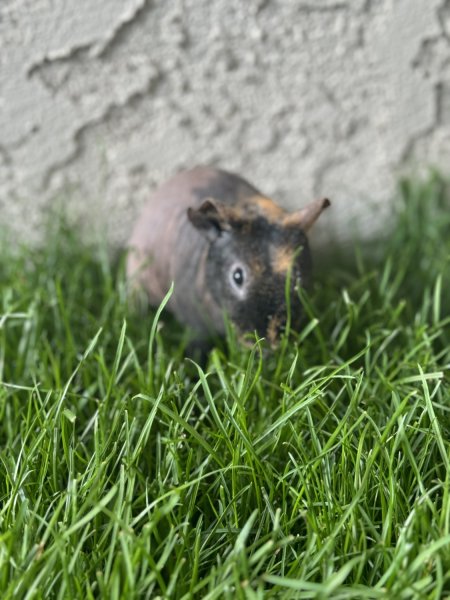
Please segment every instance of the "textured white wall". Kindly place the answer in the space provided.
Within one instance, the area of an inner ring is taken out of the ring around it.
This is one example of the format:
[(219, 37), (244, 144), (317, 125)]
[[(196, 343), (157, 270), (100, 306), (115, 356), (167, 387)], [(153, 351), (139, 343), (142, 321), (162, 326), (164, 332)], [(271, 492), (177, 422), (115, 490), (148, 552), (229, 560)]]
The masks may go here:
[[(204, 162), (237, 171), (287, 206), (297, 206), (318, 195), (329, 195), (335, 206), (324, 220), (323, 231), (334, 231), (341, 239), (350, 237), (354, 217), (361, 231), (372, 232), (384, 227), (398, 173), (418, 165), (435, 165), (448, 170), (450, 163), (450, 0), (62, 0), (0, 0), (0, 222), (9, 224), (22, 240), (38, 237), (44, 208), (62, 200), (79, 223), (97, 223), (112, 242), (123, 243), (139, 208), (156, 184), (179, 169)], [(375, 217), (368, 204), (377, 206)]]

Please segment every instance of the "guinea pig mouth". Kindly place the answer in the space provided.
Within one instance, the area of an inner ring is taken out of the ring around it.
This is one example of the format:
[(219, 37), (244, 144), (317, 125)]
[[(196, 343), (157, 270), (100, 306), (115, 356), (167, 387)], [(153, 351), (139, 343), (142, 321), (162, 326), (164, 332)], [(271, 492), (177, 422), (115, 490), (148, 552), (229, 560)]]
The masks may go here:
[[(268, 341), (273, 349), (276, 349), (279, 345), (282, 336), (286, 334), (287, 328), (291, 331), (295, 331), (299, 330), (302, 322), (302, 316), (301, 312), (292, 311), (289, 320), (285, 311), (281, 311), (269, 318), (266, 335)], [(290, 323), (289, 327), (287, 323), (288, 319)]]
[(270, 317), (267, 329), (267, 339), (273, 349), (277, 348), (279, 344), (280, 338), (280, 334), (285, 323), (285, 319), (278, 315)]
[(239, 342), (244, 346), (249, 348), (253, 347), (255, 340), (255, 333), (258, 337), (266, 339), (272, 349), (275, 350), (279, 345), (281, 336), (286, 326), (286, 315), (284, 314), (275, 314), (274, 316), (270, 315), (267, 319), (267, 326), (262, 330), (258, 331), (258, 330), (251, 332), (247, 330), (243, 330), (236, 326)]
[(284, 322), (280, 319), (277, 319), (277, 323), (273, 321), (274, 317), (271, 317), (267, 330), (263, 332), (255, 330), (252, 332), (248, 331), (244, 331), (237, 329), (239, 342), (246, 348), (253, 348), (254, 345), (257, 338), (262, 339), (266, 339), (270, 346), (273, 350), (278, 347), (280, 339), (280, 331), (278, 323), (282, 324)]

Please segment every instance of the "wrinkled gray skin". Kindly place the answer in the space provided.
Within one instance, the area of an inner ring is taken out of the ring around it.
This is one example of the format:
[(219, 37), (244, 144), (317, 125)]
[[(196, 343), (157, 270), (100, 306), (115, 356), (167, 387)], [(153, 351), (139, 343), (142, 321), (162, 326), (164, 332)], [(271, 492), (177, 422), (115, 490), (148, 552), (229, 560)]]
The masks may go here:
[(224, 333), (224, 313), (234, 323), (240, 333), (256, 331), (274, 344), (286, 322), (286, 276), (290, 272), (291, 287), (289, 292), (293, 327), (298, 326), (301, 316), (301, 306), (294, 286), (309, 284), (311, 264), (306, 232), (329, 202), (325, 200), (316, 201), (299, 211), (289, 214), (239, 176), (209, 167), (198, 167), (177, 175), (159, 188), (149, 199), (134, 229), (128, 245), (127, 275), (132, 288), (145, 290), (151, 305), (158, 306), (174, 281), (175, 287), (168, 306), (177, 319), (194, 330), (199, 339)]

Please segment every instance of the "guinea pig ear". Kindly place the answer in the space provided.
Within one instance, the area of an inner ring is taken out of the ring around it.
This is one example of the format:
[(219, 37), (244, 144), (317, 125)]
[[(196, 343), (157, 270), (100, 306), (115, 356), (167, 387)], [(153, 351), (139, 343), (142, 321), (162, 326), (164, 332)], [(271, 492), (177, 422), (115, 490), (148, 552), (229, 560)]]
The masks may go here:
[(283, 224), (287, 226), (299, 227), (305, 231), (309, 230), (321, 214), (331, 203), (326, 197), (325, 199), (316, 200), (307, 205), (303, 208), (293, 213), (286, 215), (283, 220)]
[(187, 215), (190, 221), (194, 226), (197, 229), (211, 241), (213, 241), (225, 230), (231, 229), (228, 221), (225, 209), (222, 205), (211, 198), (206, 198), (198, 208), (189, 207), (187, 211)]

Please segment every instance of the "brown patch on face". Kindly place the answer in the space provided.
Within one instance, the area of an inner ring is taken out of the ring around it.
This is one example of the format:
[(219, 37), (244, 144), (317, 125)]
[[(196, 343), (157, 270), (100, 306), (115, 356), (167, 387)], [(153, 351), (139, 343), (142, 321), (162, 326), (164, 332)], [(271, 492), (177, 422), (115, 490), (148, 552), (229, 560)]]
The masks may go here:
[(273, 223), (281, 221), (287, 213), (271, 199), (263, 196), (255, 195), (257, 196), (252, 196), (246, 200), (246, 206), (248, 211), (264, 218), (269, 222), (273, 222)]
[(271, 249), (271, 259), (272, 269), (274, 273), (281, 274), (287, 274), (288, 270), (292, 265), (295, 258), (295, 251), (292, 247), (288, 246), (277, 246), (272, 248)]
[(267, 338), (272, 348), (274, 348), (278, 345), (279, 330), (281, 323), (280, 317), (273, 316), (270, 320), (267, 330)]
[(251, 256), (247, 259), (250, 268), (250, 272), (255, 276), (257, 277), (261, 275), (264, 269), (264, 265), (262, 261), (259, 257), (255, 256)]

